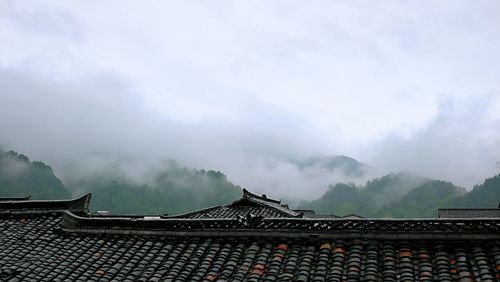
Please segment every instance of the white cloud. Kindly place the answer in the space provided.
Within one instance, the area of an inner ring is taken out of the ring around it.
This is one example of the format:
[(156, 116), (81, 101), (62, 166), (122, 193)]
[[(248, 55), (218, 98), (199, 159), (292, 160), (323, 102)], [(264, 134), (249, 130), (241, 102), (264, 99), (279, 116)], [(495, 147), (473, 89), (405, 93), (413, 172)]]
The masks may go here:
[(469, 188), (476, 184), (482, 183), (484, 179), (497, 173), (496, 161), (500, 160), (500, 134), (499, 130), (500, 126), (500, 100), (498, 96), (492, 95), (479, 95), (473, 98), (463, 99), (441, 98), (438, 113), (432, 121), (408, 136), (395, 135), (389, 136), (370, 147), (371, 161), (387, 170), (410, 170), (423, 175), (456, 182)]
[[(500, 56), (500, 3), (496, 1), (445, 1), (426, 3), (350, 1), (346, 2), (258, 1), (246, 2), (210, 1), (154, 2), (110, 1), (103, 3), (88, 1), (54, 1), (50, 2), (22, 1), (2, 1), (0, 5), (0, 93), (2, 100), (0, 119), (4, 133), (0, 142), (17, 150), (45, 159), (70, 156), (72, 151), (133, 155), (147, 158), (155, 155), (183, 160), (188, 165), (219, 168), (246, 185), (253, 184), (249, 177), (239, 176), (247, 168), (260, 164), (259, 158), (269, 159), (312, 154), (346, 154), (394, 169), (402, 167), (425, 172), (416, 157), (404, 163), (389, 154), (399, 155), (391, 146), (408, 150), (400, 141), (379, 141), (407, 138), (424, 142), (420, 137), (426, 130), (433, 131), (443, 107), (437, 101), (444, 96), (467, 105), (474, 102), (476, 95), (499, 96)], [(498, 124), (494, 119), (462, 126), (461, 115), (452, 113), (446, 123), (458, 126), (441, 139), (452, 143), (442, 154), (457, 154), (471, 130), (486, 144), (497, 144), (498, 136), (490, 131)], [(494, 155), (493, 146), (466, 146), (467, 157), (477, 158), (480, 154)], [(469, 184), (456, 169), (444, 172), (447, 178)], [(471, 178), (478, 179), (491, 171), (471, 170)], [(434, 144), (418, 150), (419, 154), (434, 154)], [(269, 175), (269, 181), (287, 177)], [(480, 115), (481, 111), (472, 111), (470, 115)], [(258, 186), (273, 186), (259, 181)]]

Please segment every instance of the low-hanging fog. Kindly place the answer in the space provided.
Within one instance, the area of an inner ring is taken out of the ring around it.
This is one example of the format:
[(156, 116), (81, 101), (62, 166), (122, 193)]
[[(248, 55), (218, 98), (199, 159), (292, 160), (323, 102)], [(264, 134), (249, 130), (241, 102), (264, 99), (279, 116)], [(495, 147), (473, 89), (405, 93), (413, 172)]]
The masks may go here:
[[(352, 1), (347, 2), (257, 1), (236, 3), (223, 1), (195, 2), (190, 1), (149, 3), (126, 1), (110, 1), (105, 3), (54, 1), (45, 3), (26, 1), (1, 1), (0, 7), (0, 147), (4, 150), (14, 150), (50, 164), (63, 182), (98, 173), (119, 173), (137, 181), (144, 181), (168, 159), (192, 168), (221, 170), (232, 182), (255, 191), (278, 196), (309, 199), (320, 196), (332, 182), (340, 181), (360, 183), (389, 172), (408, 171), (425, 176), (452, 181), (467, 188), (498, 172), (496, 164), (500, 157), (500, 2), (441, 1), (437, 3), (420, 3)], [(298, 164), (316, 157), (346, 155), (369, 165), (363, 175), (351, 175), (342, 169), (330, 170), (318, 164), (302, 167)]]

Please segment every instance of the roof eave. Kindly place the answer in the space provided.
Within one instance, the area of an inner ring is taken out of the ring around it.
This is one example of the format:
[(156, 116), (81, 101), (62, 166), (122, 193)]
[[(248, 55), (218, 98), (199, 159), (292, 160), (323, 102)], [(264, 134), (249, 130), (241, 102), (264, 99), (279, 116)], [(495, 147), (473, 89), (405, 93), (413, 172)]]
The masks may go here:
[(35, 212), (44, 212), (63, 211), (68, 210), (73, 212), (84, 213), (89, 213), (89, 207), (91, 196), (91, 192), (78, 198), (66, 200), (18, 200), (4, 201), (0, 202), (0, 212), (8, 212), (13, 213), (20, 212), (24, 213)]

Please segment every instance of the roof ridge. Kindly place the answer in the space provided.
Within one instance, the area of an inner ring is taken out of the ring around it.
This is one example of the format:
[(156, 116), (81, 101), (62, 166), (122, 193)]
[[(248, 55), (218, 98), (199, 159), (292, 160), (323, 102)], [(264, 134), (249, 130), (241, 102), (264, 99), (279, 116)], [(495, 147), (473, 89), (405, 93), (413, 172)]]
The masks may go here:
[[(476, 240), (487, 239), (500, 239), (500, 219), (489, 218), (475, 219), (381, 219), (339, 218), (320, 219), (300, 218), (256, 218), (256, 222), (246, 223), (238, 219), (220, 218), (199, 218), (195, 219), (177, 218), (139, 218), (115, 217), (111, 218), (86, 216), (79, 216), (69, 211), (65, 211), (61, 222), (63, 231), (79, 233), (110, 233), (117, 232), (117, 234), (152, 234), (178, 236), (231, 236), (235, 237), (262, 236), (291, 236), (295, 238), (352, 238), (389, 239), (472, 239)], [(390, 225), (390, 230), (386, 227)]]
[(31, 197), (31, 195), (26, 195), (28, 196), (16, 197), (0, 197), (0, 202), (7, 201), (20, 201), (29, 200)]
[(202, 212), (207, 212), (224, 206), (218, 206), (214, 206), (201, 209), (193, 211), (183, 213), (172, 215), (164, 214), (160, 214), (160, 217), (163, 218), (183, 218), (187, 216), (193, 215)]
[(78, 198), (63, 200), (16, 200), (0, 201), (0, 211), (5, 212), (19, 212), (28, 213), (32, 212), (35, 213), (40, 212), (59, 211), (63, 211), (68, 210), (74, 212), (81, 212), (88, 213), (91, 196), (91, 193), (88, 193)]
[(262, 200), (258, 199), (249, 199), (251, 200), (259, 202), (261, 204), (265, 205), (270, 208), (274, 209), (293, 217), (300, 217), (304, 214), (301, 212), (296, 212), (280, 204), (276, 204), (271, 202), (262, 202)]
[(268, 198), (264, 193), (260, 196), (250, 192), (246, 189), (243, 189), (243, 196), (242, 198), (231, 203), (226, 206), (232, 205), (244, 199), (251, 201), (258, 204), (267, 206), (269, 208), (274, 209), (289, 216), (294, 217), (302, 217), (304, 213), (294, 211), (289, 208), (288, 204), (282, 204), (280, 200), (276, 200)]
[(281, 202), (280, 200), (276, 200), (271, 198), (268, 198), (266, 194), (258, 195), (251, 192), (244, 188), (243, 189), (243, 197), (254, 198), (269, 202), (275, 203), (277, 204), (281, 204)]

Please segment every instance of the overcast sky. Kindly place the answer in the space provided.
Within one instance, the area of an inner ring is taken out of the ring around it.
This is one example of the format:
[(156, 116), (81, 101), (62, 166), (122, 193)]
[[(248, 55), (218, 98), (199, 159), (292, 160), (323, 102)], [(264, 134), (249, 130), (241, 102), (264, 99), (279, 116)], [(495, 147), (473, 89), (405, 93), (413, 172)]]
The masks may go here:
[(0, 143), (4, 150), (15, 150), (51, 164), (60, 176), (105, 165), (107, 160), (129, 160), (137, 166), (166, 159), (175, 159), (191, 167), (222, 170), (234, 182), (258, 191), (275, 190), (282, 194), (292, 187), (308, 189), (308, 179), (300, 176), (286, 160), (317, 155), (348, 155), (386, 172), (408, 170), (423, 175), (448, 180), (469, 187), (498, 172), (495, 162), (500, 160), (500, 1), (495, 1), (122, 1), (0, 1)]

